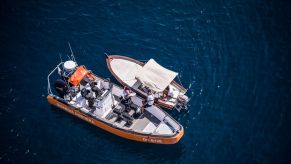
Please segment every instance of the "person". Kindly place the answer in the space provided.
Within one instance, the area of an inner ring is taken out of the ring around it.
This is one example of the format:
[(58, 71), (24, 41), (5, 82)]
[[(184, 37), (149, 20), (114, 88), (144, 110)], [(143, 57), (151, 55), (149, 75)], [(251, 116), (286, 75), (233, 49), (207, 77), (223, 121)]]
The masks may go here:
[(134, 96), (135, 94), (129, 87), (125, 86), (123, 89), (123, 98), (130, 98)]
[(174, 97), (174, 88), (172, 86), (168, 86), (168, 96), (170, 97)]
[(126, 111), (130, 112), (128, 111), (130, 111), (131, 97), (133, 97), (135, 94), (131, 89), (125, 86), (123, 90), (123, 96), (121, 98), (121, 102), (125, 105)]
[(99, 97), (102, 93), (102, 92), (100, 88), (100, 81), (96, 82), (97, 81), (94, 81), (90, 83), (91, 90), (95, 93), (95, 97)]
[(166, 86), (168, 87), (163, 91), (162, 96), (161, 95), (162, 100), (166, 101), (168, 98), (175, 98), (177, 94), (175, 92), (173, 87), (169, 85), (170, 86)]
[(144, 102), (143, 108), (142, 108), (141, 112), (143, 113), (145, 108), (151, 107), (154, 103), (154, 95), (152, 91), (150, 89), (147, 96), (147, 98)]
[(150, 89), (148, 86), (144, 86), (143, 88), (142, 86), (142, 90), (147, 94), (149, 93)]
[(169, 91), (169, 85), (162, 93), (162, 97), (161, 95), (162, 100), (166, 101), (168, 97)]
[(88, 102), (88, 107), (92, 108), (96, 108), (94, 106), (94, 101), (96, 97), (94, 96), (93, 91), (90, 90), (92, 89), (89, 89), (83, 88), (81, 91), (82, 98), (83, 96)]

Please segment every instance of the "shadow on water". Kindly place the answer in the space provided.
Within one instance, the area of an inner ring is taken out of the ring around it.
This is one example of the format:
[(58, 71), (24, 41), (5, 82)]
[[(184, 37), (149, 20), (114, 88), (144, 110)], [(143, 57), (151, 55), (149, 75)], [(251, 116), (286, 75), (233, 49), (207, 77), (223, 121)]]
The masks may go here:
[[(52, 112), (66, 121), (70, 121), (69, 126), (75, 126), (80, 128), (85, 129), (85, 133), (89, 133), (88, 135), (84, 134), (86, 137), (91, 136), (88, 142), (83, 144), (90, 144), (91, 140), (93, 145), (95, 140), (107, 142), (109, 147), (119, 147), (115, 150), (119, 150), (123, 152), (128, 153), (134, 156), (143, 160), (154, 162), (169, 161), (177, 161), (182, 157), (185, 150), (185, 145), (181, 141), (175, 144), (171, 145), (164, 145), (145, 143), (129, 140), (117, 136), (97, 127), (86, 122), (63, 111), (58, 108), (51, 106)], [(70, 142), (69, 140), (65, 142)], [(65, 128), (67, 127), (62, 127)]]

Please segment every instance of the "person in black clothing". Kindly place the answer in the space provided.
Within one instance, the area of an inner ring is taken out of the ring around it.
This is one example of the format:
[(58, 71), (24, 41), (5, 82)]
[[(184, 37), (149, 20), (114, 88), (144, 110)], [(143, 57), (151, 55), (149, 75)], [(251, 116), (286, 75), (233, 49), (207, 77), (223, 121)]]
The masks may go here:
[(123, 96), (121, 96), (121, 103), (125, 105), (125, 109), (128, 113), (129, 112), (131, 107), (130, 106), (132, 102), (131, 99), (132, 96), (134, 96), (134, 92), (132, 90), (125, 86), (123, 92)]

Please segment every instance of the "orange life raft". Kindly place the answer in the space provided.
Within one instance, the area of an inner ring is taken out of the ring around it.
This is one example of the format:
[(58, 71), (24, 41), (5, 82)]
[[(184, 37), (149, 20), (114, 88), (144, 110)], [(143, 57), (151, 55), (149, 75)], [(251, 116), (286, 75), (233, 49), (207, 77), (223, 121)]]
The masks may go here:
[(91, 72), (88, 70), (83, 66), (79, 66), (69, 79), (68, 81), (74, 86), (80, 85), (79, 84), (83, 78), (87, 75), (91, 75)]

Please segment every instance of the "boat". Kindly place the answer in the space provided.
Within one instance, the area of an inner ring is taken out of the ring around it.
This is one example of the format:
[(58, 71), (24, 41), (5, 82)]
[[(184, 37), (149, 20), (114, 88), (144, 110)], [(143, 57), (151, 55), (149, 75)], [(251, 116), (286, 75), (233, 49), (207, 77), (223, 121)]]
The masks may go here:
[[(106, 60), (108, 68), (114, 77), (124, 86), (129, 87), (141, 96), (145, 98), (147, 95), (147, 90), (155, 91), (155, 103), (158, 105), (167, 109), (176, 109), (179, 111), (182, 109), (187, 109), (187, 105), (189, 98), (185, 95), (187, 91), (183, 86), (173, 80), (177, 77), (178, 73), (165, 68), (160, 65), (153, 59), (148, 60), (146, 63), (130, 58), (126, 56), (116, 55), (107, 55)], [(167, 94), (170, 90), (172, 95)]]
[[(61, 62), (51, 71), (47, 77), (48, 85), (48, 94), (47, 99), (50, 104), (66, 112), (87, 122), (108, 132), (123, 138), (141, 142), (157, 144), (175, 144), (181, 139), (184, 133), (183, 126), (180, 124), (168, 114), (158, 107), (154, 105), (144, 109), (144, 113), (139, 113), (144, 99), (133, 92), (130, 98), (130, 103), (126, 104), (121, 100), (125, 89), (111, 82), (110, 79), (106, 79), (96, 75), (91, 71), (87, 69), (84, 65), (78, 65), (73, 56), (67, 61)], [(51, 81), (54, 81), (54, 87), (51, 86)]]

